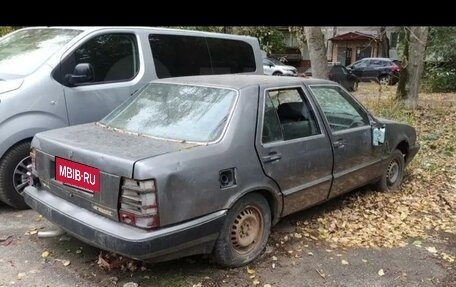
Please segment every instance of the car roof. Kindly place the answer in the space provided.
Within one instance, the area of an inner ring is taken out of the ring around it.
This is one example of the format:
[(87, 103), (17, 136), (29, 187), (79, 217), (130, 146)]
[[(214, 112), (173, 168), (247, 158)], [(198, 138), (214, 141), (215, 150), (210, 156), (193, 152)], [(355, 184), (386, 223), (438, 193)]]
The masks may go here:
[(217, 87), (228, 88), (239, 90), (248, 87), (261, 85), (264, 86), (286, 86), (299, 85), (303, 83), (306, 85), (319, 84), (334, 84), (334, 82), (328, 80), (312, 78), (290, 77), (284, 77), (265, 75), (255, 75), (229, 74), (224, 75), (214, 75), (194, 76), (160, 79), (152, 82), (181, 84), (194, 85), (213, 86)]
[(140, 31), (148, 31), (152, 33), (167, 33), (165, 32), (174, 33), (179, 33), (177, 34), (185, 33), (211, 37), (217, 37), (231, 39), (239, 39), (243, 38), (258, 39), (254, 37), (245, 35), (230, 34), (211, 32), (186, 29), (165, 28), (159, 27), (135, 26), (36, 26), (32, 27), (26, 27), (19, 30), (45, 29), (69, 29), (80, 30), (84, 32), (88, 33), (101, 30), (112, 29), (116, 29), (120, 30), (125, 29)]
[(379, 57), (373, 57), (369, 58), (364, 58), (360, 60), (378, 60), (393, 61), (389, 58)]

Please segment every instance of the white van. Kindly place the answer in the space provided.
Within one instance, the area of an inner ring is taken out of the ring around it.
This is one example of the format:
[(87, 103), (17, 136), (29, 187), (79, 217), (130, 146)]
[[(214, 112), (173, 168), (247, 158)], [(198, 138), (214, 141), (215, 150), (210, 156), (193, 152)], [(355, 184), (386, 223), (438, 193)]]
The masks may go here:
[(22, 198), (22, 193), (28, 182), (31, 160), (29, 156), (30, 141), (37, 132), (99, 120), (152, 79), (196, 75), (241, 73), (252, 74), (263, 74), (262, 56), (258, 40), (252, 37), (204, 32), (158, 28), (138, 27), (35, 27), (18, 30), (0, 38), (0, 200), (14, 208), (28, 208)]

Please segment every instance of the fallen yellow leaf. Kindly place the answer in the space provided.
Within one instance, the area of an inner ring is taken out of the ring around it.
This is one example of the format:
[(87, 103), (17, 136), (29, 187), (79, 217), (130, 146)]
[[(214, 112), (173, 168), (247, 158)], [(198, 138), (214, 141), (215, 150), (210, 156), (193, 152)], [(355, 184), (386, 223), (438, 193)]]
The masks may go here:
[(378, 275), (381, 276), (385, 275), (384, 271), (385, 270), (381, 269), (378, 271)]
[(50, 252), (48, 251), (44, 251), (41, 255), (41, 257), (46, 258), (50, 255)]
[(342, 265), (347, 265), (350, 263), (348, 261), (343, 259), (344, 260), (341, 260)]
[(257, 279), (256, 279), (252, 281), (253, 285), (255, 285), (255, 286), (260, 284), (260, 281)]
[(253, 269), (249, 269), (251, 268), (247, 267), (247, 273), (250, 274), (254, 274), (257, 272)]
[(62, 263), (64, 266), (68, 266), (72, 263), (68, 260), (63, 260)]
[(434, 247), (425, 247), (425, 249), (429, 252), (434, 254), (437, 253), (437, 249)]

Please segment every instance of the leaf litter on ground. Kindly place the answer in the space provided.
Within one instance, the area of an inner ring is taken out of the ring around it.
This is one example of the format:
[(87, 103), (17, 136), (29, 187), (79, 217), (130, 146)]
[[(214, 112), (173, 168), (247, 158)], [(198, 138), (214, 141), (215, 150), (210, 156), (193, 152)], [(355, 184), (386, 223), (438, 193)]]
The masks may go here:
[(439, 95), (421, 94), (418, 108), (413, 111), (408, 111), (392, 101), (396, 87), (386, 87), (382, 94), (375, 96), (375, 92), (365, 90), (373, 87), (366, 85), (364, 90), (360, 89), (357, 96), (360, 101), (378, 116), (394, 119), (412, 124), (417, 129), (417, 140), (421, 146), (420, 151), (407, 168), (402, 186), (397, 191), (381, 193), (369, 188), (346, 196), (338, 207), (297, 222), (297, 230), (308, 240), (329, 242), (331, 248), (338, 247), (362, 247), (369, 248), (384, 247), (389, 248), (405, 246), (414, 238), (413, 246), (421, 247), (421, 241), (416, 239), (424, 239), (434, 234), (441, 232), (456, 234), (456, 95), (440, 100)]

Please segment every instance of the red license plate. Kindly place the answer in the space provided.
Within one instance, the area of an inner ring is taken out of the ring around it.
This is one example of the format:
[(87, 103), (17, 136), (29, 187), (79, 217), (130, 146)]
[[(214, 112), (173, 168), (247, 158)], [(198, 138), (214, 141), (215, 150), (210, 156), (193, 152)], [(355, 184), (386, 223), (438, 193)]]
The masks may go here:
[(85, 165), (64, 159), (56, 157), (55, 164), (55, 179), (65, 184), (72, 186), (94, 193), (100, 192), (100, 173), (98, 169)]

